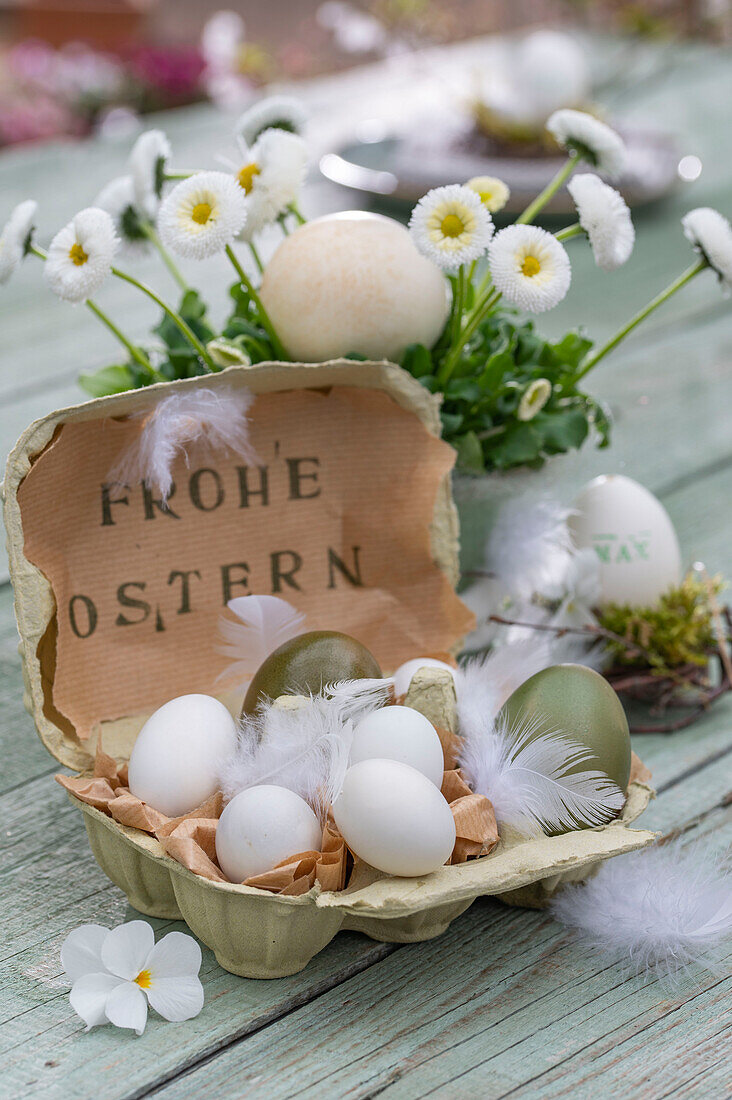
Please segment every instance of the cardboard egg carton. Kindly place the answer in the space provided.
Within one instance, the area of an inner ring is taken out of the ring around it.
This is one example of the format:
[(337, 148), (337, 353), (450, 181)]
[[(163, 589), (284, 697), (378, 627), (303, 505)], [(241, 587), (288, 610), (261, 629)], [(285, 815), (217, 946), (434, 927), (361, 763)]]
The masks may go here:
[[(105, 398), (51, 414), (26, 430), (7, 461), (4, 510), (28, 705), (43, 743), (61, 763), (81, 774), (90, 774), (98, 739), (119, 762), (126, 761), (144, 720), (168, 698), (191, 691), (218, 695), (236, 712), (241, 692), (222, 692), (215, 625), (228, 598), (251, 591), (278, 593), (306, 613), (308, 628), (335, 628), (360, 638), (387, 671), (415, 654), (457, 650), (472, 618), (454, 591), (458, 576), (458, 529), (449, 483), (454, 454), (439, 438), (439, 402), (414, 379), (393, 364), (338, 361), (319, 365), (264, 364)], [(655, 834), (630, 828), (654, 793), (646, 783), (632, 782), (622, 815), (608, 825), (530, 841), (506, 836), (490, 855), (414, 879), (389, 877), (361, 865), (344, 892), (311, 891), (295, 897), (200, 877), (167, 856), (156, 839), (70, 796), (82, 811), (92, 851), (105, 873), (144, 915), (184, 920), (228, 971), (251, 977), (278, 977), (297, 972), (342, 929), (358, 930), (380, 941), (408, 942), (437, 936), (480, 895), (494, 895), (515, 904), (542, 905), (561, 882), (584, 878), (601, 860), (650, 844)], [(262, 462), (254, 468), (218, 455), (190, 468), (181, 460), (174, 469), (176, 491), (166, 509), (145, 486), (111, 487), (108, 474), (159, 399), (173, 391), (245, 387), (253, 393), (252, 440)], [(406, 701), (440, 727), (455, 730), (453, 677), (437, 669), (423, 669), (413, 679)]]

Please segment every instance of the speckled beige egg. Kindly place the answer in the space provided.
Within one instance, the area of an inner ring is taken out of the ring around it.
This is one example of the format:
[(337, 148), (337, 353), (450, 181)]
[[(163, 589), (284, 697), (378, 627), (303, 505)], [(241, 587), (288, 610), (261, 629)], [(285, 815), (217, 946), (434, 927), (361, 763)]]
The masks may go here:
[(260, 295), (286, 351), (295, 361), (320, 362), (354, 353), (375, 359), (398, 360), (407, 345), (419, 342), (430, 348), (440, 335), (449, 311), (449, 287), (441, 271), (418, 252), (407, 229), (389, 217), (355, 211), (321, 217), (299, 228), (282, 242), (266, 267)]

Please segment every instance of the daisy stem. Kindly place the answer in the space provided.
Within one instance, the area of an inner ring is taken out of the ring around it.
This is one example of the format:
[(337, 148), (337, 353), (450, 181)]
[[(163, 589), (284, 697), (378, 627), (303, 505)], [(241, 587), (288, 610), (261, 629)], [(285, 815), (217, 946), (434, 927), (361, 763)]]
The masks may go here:
[(453, 296), (451, 326), (451, 344), (454, 344), (459, 338), (462, 326), (462, 315), (464, 306), (466, 287), (466, 275), (464, 265), (458, 269), (457, 275), (450, 280), (453, 288)]
[(145, 235), (150, 241), (158, 252), (163, 262), (176, 283), (184, 293), (188, 291), (189, 287), (180, 271), (168, 251), (162, 243), (155, 229), (151, 223), (147, 222), (142, 222), (142, 229)]
[[(92, 299), (86, 299), (85, 304), (127, 350), (131, 356), (150, 376), (155, 381), (165, 381), (164, 376), (154, 369), (148, 358), (141, 349), (135, 346), (100, 307)], [(27, 251), (44, 261), (48, 259), (48, 252), (37, 246), (31, 245)]]
[(163, 310), (179, 329), (196, 351), (199, 356), (211, 372), (216, 372), (217, 368), (207, 350), (184, 319), (161, 299), (154, 290), (134, 277), (112, 266), (112, 274), (118, 278), (134, 286), (145, 294)]
[(264, 266), (258, 251), (254, 243), (250, 241), (248, 244), (250, 250), (253, 258), (258, 269), (261, 275), (264, 273)]
[(554, 235), (556, 239), (561, 242), (572, 238), (582, 234), (584, 231), (580, 223), (577, 222), (559, 231)]
[(259, 313), (260, 320), (270, 339), (274, 352), (280, 360), (287, 361), (287, 354), (279, 339), (265, 308), (254, 286), (245, 272), (231, 246), (227, 244), (226, 252), (242, 283), (246, 288)]
[(516, 224), (530, 224), (538, 214), (567, 180), (579, 163), (579, 158), (575, 155), (570, 155), (566, 162), (544, 189), (530, 204), (516, 220)]
[(579, 382), (595, 365), (611, 351), (640, 323), (701, 271), (708, 266), (706, 259), (701, 259), (684, 272), (631, 319), (627, 324), (596, 352), (587, 359), (574, 379), (575, 383)]
[(302, 214), (299, 209), (296, 203), (289, 203), (287, 208), (294, 216), (299, 225), (302, 225), (306, 223), (306, 218)]
[(501, 293), (490, 287), (474, 308), (470, 318), (447, 355), (437, 375), (438, 381), (443, 387), (451, 377), (458, 362), (461, 353), (465, 345), (473, 334), (480, 323), (501, 297)]

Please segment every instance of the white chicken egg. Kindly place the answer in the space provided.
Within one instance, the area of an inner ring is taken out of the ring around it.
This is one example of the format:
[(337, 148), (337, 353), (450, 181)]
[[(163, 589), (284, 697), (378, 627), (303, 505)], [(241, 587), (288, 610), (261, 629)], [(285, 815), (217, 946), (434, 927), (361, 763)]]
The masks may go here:
[(129, 761), (128, 783), (131, 793), (162, 813), (173, 818), (197, 807), (218, 789), (218, 775), (225, 758), (234, 751), (237, 741), (237, 726), (227, 708), (214, 697), (202, 694), (189, 694), (171, 700), (156, 710), (144, 724), (134, 744)]
[(421, 668), (438, 668), (448, 671), (454, 676), (455, 670), (452, 666), (445, 662), (435, 658), (421, 657), (408, 660), (399, 667), (394, 674), (394, 694), (398, 699), (407, 693), (413, 677)]
[(450, 858), (456, 839), (454, 818), (447, 802), (435, 785), (420, 772), (403, 762), (387, 759), (368, 759), (353, 765), (347, 771), (341, 792), (332, 807), (337, 826), (352, 851), (372, 866), (389, 874), (410, 877), (425, 875), (437, 870)]
[(313, 810), (300, 796), (286, 788), (275, 785), (258, 785), (243, 790), (232, 799), (223, 810), (216, 831), (216, 853), (219, 864), (230, 881), (240, 883), (251, 876), (266, 872), (290, 856), (309, 851), (319, 851), (322, 843), (322, 829)]
[(418, 251), (407, 229), (389, 217), (361, 211), (349, 211), (314, 219), (285, 238), (268, 263), (262, 281), (261, 298), (277, 332), (292, 359), (317, 363), (356, 352), (372, 359), (398, 359), (409, 344), (421, 343), (430, 349), (442, 331), (449, 309), (448, 285), (441, 271)]
[(352, 765), (368, 759), (379, 758), (396, 760), (409, 765), (423, 774), (439, 789), (442, 783), (444, 767), (444, 755), (438, 735), (432, 723), (418, 711), (409, 707), (395, 705), (383, 707), (366, 716), (355, 728), (350, 755), (350, 761)]
[(682, 570), (679, 543), (668, 513), (652, 493), (634, 480), (622, 475), (603, 475), (592, 480), (580, 493), (573, 505), (576, 512), (568, 521), (576, 547), (594, 549), (600, 564), (601, 603), (625, 603), (637, 606), (650, 606), (667, 590), (680, 582)]

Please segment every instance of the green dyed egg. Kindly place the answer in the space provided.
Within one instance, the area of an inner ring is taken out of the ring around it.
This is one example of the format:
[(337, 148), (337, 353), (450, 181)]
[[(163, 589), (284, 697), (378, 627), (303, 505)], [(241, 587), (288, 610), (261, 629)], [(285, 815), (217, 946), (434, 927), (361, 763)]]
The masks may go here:
[(591, 750), (596, 759), (576, 766), (572, 771), (596, 769), (606, 773), (623, 792), (627, 790), (631, 763), (631, 748), (628, 724), (622, 705), (616, 693), (603, 677), (592, 669), (577, 664), (563, 664), (550, 667), (534, 675), (513, 692), (500, 712), (508, 719), (510, 729), (533, 719), (540, 719), (535, 736), (552, 731), (559, 731), (581, 743)]
[(318, 694), (326, 684), (348, 679), (378, 678), (383, 675), (374, 657), (363, 645), (348, 635), (333, 631), (312, 631), (300, 635), (290, 640), (271, 653), (261, 665), (250, 684), (245, 697), (242, 713), (252, 714), (262, 698), (274, 699), (284, 694)]

